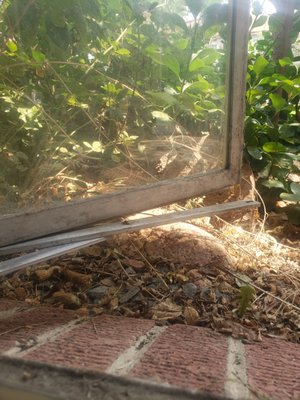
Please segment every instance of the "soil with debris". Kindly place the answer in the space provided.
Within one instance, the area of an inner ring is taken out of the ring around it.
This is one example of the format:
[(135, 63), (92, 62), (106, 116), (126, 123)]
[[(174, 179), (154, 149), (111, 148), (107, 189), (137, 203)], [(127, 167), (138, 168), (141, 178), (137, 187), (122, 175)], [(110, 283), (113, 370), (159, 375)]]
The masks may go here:
[(81, 315), (95, 315), (103, 313), (156, 320), (158, 324), (178, 323), (210, 327), (218, 331), (246, 341), (260, 341), (262, 336), (278, 336), (290, 341), (300, 343), (300, 282), (299, 249), (281, 245), (270, 235), (260, 232), (252, 233), (223, 221), (217, 228), (208, 220), (194, 221), (201, 229), (191, 224), (175, 224), (168, 228), (149, 229), (136, 233), (116, 237), (106, 242), (58, 258), (35, 268), (31, 267), (0, 281), (0, 296), (36, 304), (74, 309)]

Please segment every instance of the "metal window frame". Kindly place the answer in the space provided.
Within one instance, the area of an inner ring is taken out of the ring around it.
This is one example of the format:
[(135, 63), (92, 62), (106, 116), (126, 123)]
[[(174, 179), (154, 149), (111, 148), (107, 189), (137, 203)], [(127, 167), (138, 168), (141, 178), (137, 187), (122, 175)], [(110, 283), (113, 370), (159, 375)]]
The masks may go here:
[(230, 47), (228, 52), (229, 64), (227, 79), (226, 123), (227, 157), (225, 169), (204, 174), (199, 174), (126, 189), (88, 199), (74, 201), (69, 203), (59, 204), (35, 211), (26, 212), (0, 217), (0, 246), (3, 246), (59, 232), (77, 228), (113, 218), (117, 218), (164, 205), (181, 200), (198, 196), (239, 183), (242, 158), (245, 84), (249, 18), (249, 0), (231, 0), (230, 5)]

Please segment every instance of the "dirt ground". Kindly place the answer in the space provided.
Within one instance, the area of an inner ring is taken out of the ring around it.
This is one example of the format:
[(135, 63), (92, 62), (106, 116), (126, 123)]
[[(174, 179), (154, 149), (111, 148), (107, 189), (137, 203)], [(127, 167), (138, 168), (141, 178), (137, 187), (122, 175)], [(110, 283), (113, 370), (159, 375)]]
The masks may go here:
[[(272, 235), (258, 229), (260, 223), (251, 219), (251, 213), (244, 215), (239, 225), (229, 223), (216, 217), (197, 220), (192, 223), (180, 223), (114, 237), (106, 242), (77, 251), (35, 267), (31, 267), (2, 280), (0, 284), (0, 296), (36, 304), (75, 309), (82, 315), (94, 315), (104, 313), (154, 319), (159, 324), (179, 323), (210, 327), (218, 331), (246, 341), (260, 341), (262, 335), (279, 336), (289, 341), (300, 342), (300, 287), (299, 242), (290, 240), (292, 245), (281, 244)], [(249, 226), (255, 225), (254, 231), (243, 229), (242, 224)]]

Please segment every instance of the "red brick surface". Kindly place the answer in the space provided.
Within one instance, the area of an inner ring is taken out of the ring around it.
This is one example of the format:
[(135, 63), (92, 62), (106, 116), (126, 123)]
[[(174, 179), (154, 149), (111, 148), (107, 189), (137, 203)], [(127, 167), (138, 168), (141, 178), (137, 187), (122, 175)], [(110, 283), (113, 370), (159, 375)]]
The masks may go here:
[(0, 312), (3, 312), (12, 311), (15, 309), (27, 309), (31, 307), (29, 304), (22, 302), (14, 301), (12, 300), (0, 299)]
[(288, 399), (300, 400), (300, 345), (287, 342), (279, 339), (271, 338), (265, 338), (261, 344), (245, 345), (246, 350), (248, 377), (249, 383), (252, 389), (256, 392), (265, 394), (273, 399), (290, 400)]
[(12, 347), (18, 345), (22, 348), (28, 346), (29, 340), (32, 345), (36, 340), (37, 336), (59, 326), (69, 322), (77, 316), (73, 312), (69, 311), (43, 307), (37, 307), (33, 310), (22, 312), (23, 311), (17, 312), (12, 315), (0, 320), (0, 351), (3, 352), (8, 350)]
[[(77, 318), (76, 312), (45, 307), (34, 307), (28, 304), (2, 299), (0, 303), (0, 351), (4, 352), (17, 345), (20, 350), (28, 350), (23, 353), (24, 358), (74, 368), (79, 368), (92, 371), (105, 372), (120, 355), (136, 342), (137, 338), (147, 333), (154, 325), (153, 321), (103, 315), (83, 321), (64, 330), (65, 324)], [(136, 363), (128, 376), (188, 389), (196, 389), (217, 394), (224, 394), (225, 374), (226, 374), (228, 342), (226, 337), (208, 329), (174, 324), (158, 335), (147, 350), (143, 349), (143, 342), (136, 351), (135, 358)], [(274, 400), (300, 400), (300, 345), (273, 338), (264, 338), (263, 343), (244, 344), (248, 378), (248, 385), (253, 393), (259, 398), (266, 398)], [(38, 336), (44, 333), (49, 335), (46, 344), (39, 343)], [(51, 337), (51, 330), (59, 327), (63, 330)], [(138, 353), (141, 349), (146, 352)], [(19, 351), (18, 357), (23, 356)]]
[(206, 328), (200, 328), (181, 325), (175, 325), (170, 327), (163, 333), (156, 340), (130, 374), (130, 376), (167, 383), (183, 388), (196, 389), (222, 394), (224, 390), (225, 375), (227, 351), (227, 338)]
[(54, 341), (29, 352), (24, 358), (28, 359), (42, 361), (53, 364), (104, 372), (120, 354), (134, 343), (138, 337), (148, 332), (154, 326), (154, 322), (145, 320), (135, 320), (130, 318), (107, 316), (102, 316), (96, 317), (75, 327), (70, 331), (57, 337)]

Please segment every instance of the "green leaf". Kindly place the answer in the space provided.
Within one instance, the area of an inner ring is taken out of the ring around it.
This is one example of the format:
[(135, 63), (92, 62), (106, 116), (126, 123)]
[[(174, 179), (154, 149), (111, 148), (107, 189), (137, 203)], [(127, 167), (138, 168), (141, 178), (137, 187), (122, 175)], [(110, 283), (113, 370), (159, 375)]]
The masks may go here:
[(290, 155), (292, 154), (282, 153), (278, 153), (280, 154), (273, 155), (273, 165), (280, 167), (282, 169), (288, 169), (292, 168), (293, 164), (293, 157)]
[(284, 210), (288, 217), (289, 222), (295, 225), (300, 225), (300, 204), (293, 204), (295, 205), (290, 205), (284, 208)]
[(126, 48), (118, 48), (120, 49), (116, 50), (116, 53), (119, 55), (123, 56), (127, 56), (131, 54), (131, 52)]
[(183, 38), (176, 40), (176, 42), (174, 44), (175, 47), (181, 50), (185, 50), (187, 48), (189, 41), (187, 38)]
[(220, 111), (222, 112), (223, 110), (218, 109), (216, 105), (216, 104), (211, 101), (205, 100), (201, 100), (200, 105), (201, 103), (201, 108), (210, 111), (208, 112)]
[(178, 103), (177, 99), (173, 95), (166, 92), (158, 92), (148, 91), (147, 94), (149, 94), (154, 102), (159, 105), (162, 106), (168, 106), (175, 105)]
[(268, 188), (274, 188), (285, 189), (285, 187), (283, 183), (281, 181), (273, 179), (269, 179), (269, 180), (263, 182), (262, 185)]
[(280, 196), (281, 199), (286, 201), (295, 202), (300, 202), (300, 195), (296, 194), (286, 193), (281, 193)]
[(185, 2), (193, 16), (195, 18), (198, 16), (203, 7), (203, 0), (185, 0)]
[(262, 5), (261, 1), (253, 1), (252, 6), (252, 10), (251, 10), (253, 14), (253, 15), (257, 16), (261, 14), (262, 12)]
[(162, 58), (162, 64), (166, 66), (168, 68), (173, 72), (175, 73), (178, 78), (179, 76), (180, 70), (180, 66), (176, 58), (172, 55), (164, 55)]
[(300, 184), (298, 183), (294, 182), (292, 183), (291, 183), (290, 187), (292, 192), (295, 194), (299, 195), (300, 197)]
[(168, 54), (162, 54), (158, 52), (150, 52), (149, 56), (153, 59), (152, 60), (161, 65), (165, 66), (173, 72), (178, 78), (179, 76), (180, 70), (180, 66), (175, 56)]
[(229, 6), (230, 5), (226, 4), (215, 3), (208, 6), (205, 11), (204, 20), (203, 26), (205, 30), (213, 26), (217, 26), (217, 30), (218, 32), (220, 28), (218, 26), (223, 24), (227, 22), (228, 18)]
[(167, 114), (163, 112), (159, 111), (152, 111), (152, 113), (151, 113), (153, 117), (159, 120), (164, 122), (168, 122), (171, 121), (171, 117)]
[(244, 285), (246, 286), (241, 286), (240, 291), (239, 307), (237, 313), (240, 319), (241, 318), (244, 316), (244, 315), (249, 305), (255, 294), (255, 290), (252, 286), (248, 285)]
[(221, 55), (219, 52), (214, 49), (213, 49), (207, 48), (209, 49), (202, 49), (193, 55), (189, 68), (190, 72), (192, 72), (202, 67), (209, 66), (207, 65), (212, 65), (215, 61), (219, 59)]
[(257, 147), (252, 146), (248, 146), (247, 149), (248, 152), (251, 156), (252, 157), (257, 160), (261, 160), (263, 158), (263, 154), (261, 150)]
[(197, 58), (192, 61), (191, 62), (189, 66), (189, 71), (192, 72), (193, 72), (199, 69), (200, 68), (205, 66), (205, 64), (203, 60), (199, 58)]
[(287, 104), (285, 99), (284, 99), (279, 95), (276, 93), (271, 93), (269, 96), (272, 102), (273, 107), (275, 108), (276, 112), (278, 112), (283, 109), (286, 105)]
[(9, 39), (6, 43), (6, 45), (10, 52), (13, 53), (17, 52), (18, 48), (17, 44), (11, 39)]
[(272, 161), (268, 161), (263, 168), (260, 168), (258, 173), (258, 177), (263, 179), (268, 178), (268, 177), (270, 173), (270, 171), (272, 167)]
[(263, 26), (267, 21), (268, 17), (265, 15), (260, 15), (257, 19), (252, 26), (252, 29), (258, 27)]
[(48, 15), (53, 25), (57, 28), (64, 28), (66, 24), (63, 11), (61, 6), (62, 4), (63, 3), (59, 4), (53, 1), (50, 8), (48, 8)]
[(259, 76), (267, 66), (269, 63), (265, 58), (265, 57), (261, 55), (255, 61), (253, 65), (253, 71), (257, 74), (255, 75)]
[(287, 150), (287, 148), (283, 145), (281, 143), (275, 142), (266, 142), (263, 146), (263, 150), (268, 153), (282, 152), (286, 152)]
[(300, 123), (290, 124), (286, 123), (279, 126), (279, 134), (280, 139), (282, 139), (291, 144), (300, 143)]
[(289, 58), (291, 57), (285, 57), (279, 60), (279, 62), (280, 66), (283, 67), (288, 65), (292, 65), (293, 63), (291, 59)]
[(45, 58), (46, 58), (44, 54), (40, 52), (33, 49), (31, 49), (32, 55), (35, 61), (38, 63), (42, 64), (45, 60)]
[(185, 33), (187, 30), (187, 25), (185, 20), (177, 13), (162, 12), (160, 8), (157, 8), (153, 13), (151, 19), (159, 26), (163, 26), (167, 25), (173, 29), (175, 28), (173, 27), (178, 27), (182, 29)]
[(280, 196), (283, 200), (295, 202), (300, 202), (300, 184), (295, 182), (292, 182), (290, 185), (290, 189), (292, 193), (282, 193)]
[(196, 89), (202, 91), (207, 91), (210, 87), (211, 85), (205, 79), (200, 76), (198, 77), (198, 81), (192, 83), (188, 85), (186, 85), (185, 90), (185, 91), (189, 91), (192, 89)]

